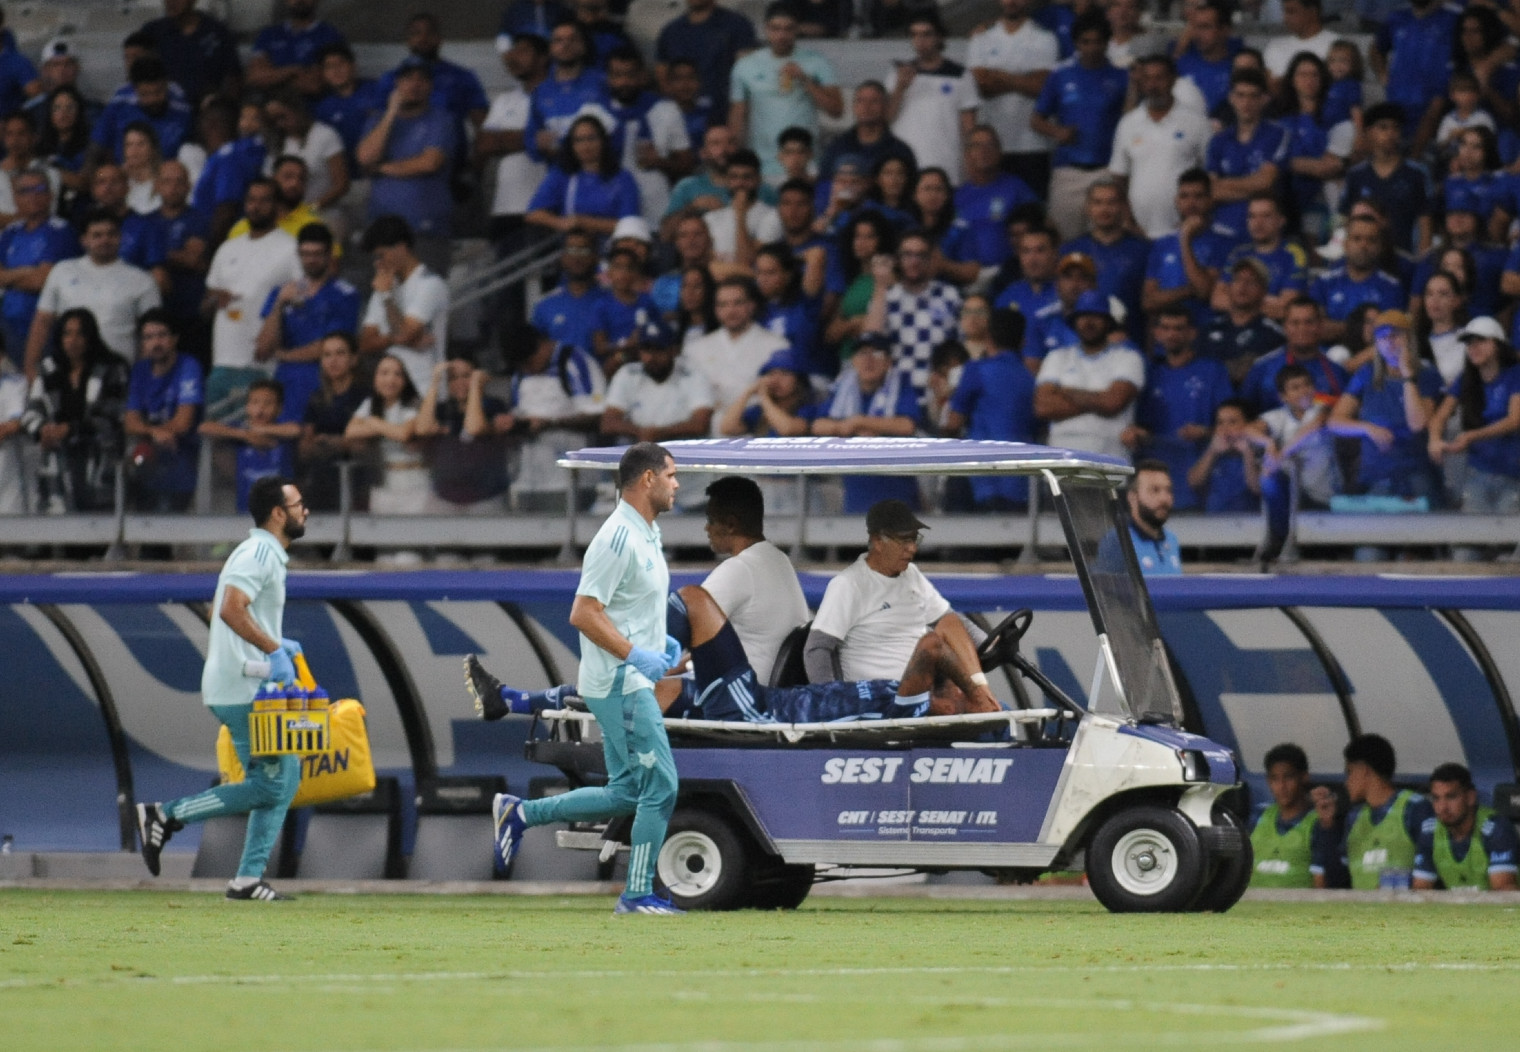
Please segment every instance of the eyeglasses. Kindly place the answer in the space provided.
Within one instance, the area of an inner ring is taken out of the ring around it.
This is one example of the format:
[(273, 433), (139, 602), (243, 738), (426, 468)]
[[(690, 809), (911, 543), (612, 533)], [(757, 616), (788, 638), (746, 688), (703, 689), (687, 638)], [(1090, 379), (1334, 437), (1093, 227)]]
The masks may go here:
[(305, 509), (306, 505), (304, 499), (296, 501), (292, 504), (285, 504), (281, 506), (288, 511), (292, 511), (296, 509)]

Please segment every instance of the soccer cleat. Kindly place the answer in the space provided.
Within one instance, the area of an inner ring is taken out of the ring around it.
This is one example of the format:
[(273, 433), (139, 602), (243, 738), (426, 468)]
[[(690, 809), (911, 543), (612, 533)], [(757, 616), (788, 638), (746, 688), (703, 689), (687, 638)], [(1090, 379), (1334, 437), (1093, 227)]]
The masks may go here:
[(497, 793), (493, 799), (492, 809), (495, 833), (495, 853), (503, 872), (509, 867), (521, 843), (526, 826), (521, 810), (522, 799), (507, 793)]
[(226, 899), (240, 901), (292, 901), (293, 897), (278, 892), (262, 879), (255, 883), (241, 888), (229, 886), (225, 894)]
[(631, 899), (626, 893), (618, 898), (614, 911), (614, 915), (646, 914), (651, 915), (684, 915), (686, 911), (675, 906), (671, 901), (653, 893)]
[(476, 712), (482, 718), (489, 721), (499, 720), (509, 714), (510, 708), (502, 696), (502, 683), (483, 668), (475, 654), (469, 654), (464, 659), (464, 670), (466, 687), (474, 702)]
[(139, 804), (135, 806), (142, 856), (151, 876), (158, 877), (161, 870), (160, 857), (162, 849), (175, 832), (183, 828), (183, 823), (166, 816), (158, 804)]

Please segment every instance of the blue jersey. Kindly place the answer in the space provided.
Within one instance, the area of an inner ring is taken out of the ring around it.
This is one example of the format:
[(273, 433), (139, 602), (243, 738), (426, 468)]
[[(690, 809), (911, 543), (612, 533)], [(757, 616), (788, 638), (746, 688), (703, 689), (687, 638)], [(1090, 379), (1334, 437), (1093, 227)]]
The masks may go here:
[[(1507, 269), (1520, 269), (1506, 265), (1512, 254), (1504, 246), (1484, 243), (1468, 245), (1465, 250), (1472, 256), (1476, 268), (1474, 287), (1468, 291), (1467, 312), (1470, 316), (1498, 315), (1501, 304), (1500, 288), (1503, 274)], [(1442, 250), (1436, 247), (1415, 265), (1409, 288), (1412, 295), (1420, 295), (1436, 269)]]
[(592, 331), (601, 333), (608, 343), (615, 346), (634, 334), (646, 321), (659, 319), (659, 310), (651, 296), (644, 293), (637, 294), (633, 303), (626, 304), (608, 290), (592, 307), (593, 319)]
[(1387, 59), (1386, 100), (1400, 105), (1404, 111), (1406, 135), (1415, 131), (1431, 101), (1446, 95), (1450, 76), (1453, 41), (1461, 15), (1461, 8), (1455, 5), (1432, 5), (1427, 14), (1417, 14), (1411, 6), (1391, 11), (1376, 35), (1375, 46)]
[(1196, 345), (1200, 354), (1223, 363), (1233, 376), (1239, 376), (1249, 363), (1256, 361), (1263, 355), (1282, 346), (1284, 341), (1283, 331), (1272, 320), (1258, 314), (1241, 324), (1236, 324), (1226, 312), (1217, 316), (1199, 335)]
[(1512, 180), (1507, 175), (1493, 172), (1484, 172), (1473, 178), (1457, 174), (1447, 176), (1442, 185), (1442, 207), (1445, 212), (1464, 210), (1476, 213), (1485, 225), (1496, 209), (1500, 207), (1514, 214)]
[[(24, 221), (17, 220), (0, 232), (0, 267), (11, 269), (58, 262), (81, 255), (79, 240), (70, 225), (58, 218), (48, 218), (30, 230)], [(38, 304), (39, 294), (11, 287), (6, 289), (0, 303), (0, 313), (13, 331), (25, 331), (30, 325)]]
[[(1365, 487), (1386, 481), (1401, 483), (1430, 471), (1424, 430), (1415, 433), (1409, 428), (1404, 407), (1404, 384), (1400, 379), (1386, 375), (1381, 386), (1376, 383), (1375, 363), (1367, 363), (1347, 383), (1346, 393), (1359, 399), (1358, 419), (1382, 426), (1393, 433), (1393, 446), (1385, 452), (1365, 436), (1361, 441), (1360, 480)], [(1417, 373), (1417, 386), (1422, 396), (1439, 401), (1442, 386), (1439, 374), (1433, 367), (1425, 366)]]
[(1343, 321), (1357, 307), (1365, 303), (1374, 303), (1379, 310), (1396, 310), (1405, 308), (1406, 296), (1398, 280), (1378, 270), (1361, 279), (1352, 278), (1344, 262), (1331, 268), (1312, 281), (1309, 291), (1309, 296), (1323, 307), (1327, 318), (1332, 321)]
[[(1159, 292), (1186, 287), (1189, 283), (1183, 259), (1180, 235), (1173, 233), (1161, 237), (1152, 242), (1146, 265), (1145, 279), (1155, 280)], [(1222, 271), (1229, 254), (1237, 243), (1237, 239), (1212, 223), (1209, 228), (1193, 236), (1190, 245), (1194, 259), (1203, 268), (1217, 272)], [(1183, 302), (1190, 311), (1195, 328), (1205, 324), (1213, 312), (1206, 301), (1194, 296), (1188, 296)]]
[(556, 26), (572, 20), (574, 16), (568, 7), (556, 0), (543, 0), (537, 3), (532, 0), (511, 0), (504, 9), (499, 30), (501, 34), (513, 37), (524, 35), (540, 36), (547, 41)]
[[(453, 205), (450, 183), (450, 167), (448, 163), (431, 175), (401, 178), (377, 175), (372, 178), (368, 214), (371, 219), (388, 214), (404, 216), (418, 235), (443, 237), (448, 234)], [(432, 148), (440, 150), (446, 158), (453, 159), (459, 142), (454, 119), (448, 111), (431, 105), (422, 113), (412, 118), (398, 117), (393, 121), (380, 159), (382, 163), (413, 158)], [(372, 114), (366, 132), (379, 123), (382, 114)]]
[(568, 216), (581, 215), (615, 219), (639, 215), (639, 190), (633, 178), (626, 170), (620, 169), (609, 178), (597, 173), (577, 172), (570, 175), (556, 164), (550, 168), (528, 205), (528, 211), (546, 210), (557, 215)]
[(329, 45), (346, 43), (343, 34), (329, 23), (319, 19), (302, 28), (287, 21), (268, 26), (259, 31), (253, 43), (252, 53), (266, 57), (274, 67), (313, 66), (318, 62), (318, 52)]
[[(182, 250), (190, 240), (198, 238), (210, 244), (212, 222), (207, 214), (193, 207), (188, 207), (179, 215), (171, 219), (160, 210), (152, 215), (162, 233), (166, 255)], [(178, 317), (189, 318), (198, 316), (205, 291), (205, 273), (176, 266), (165, 259), (170, 277), (170, 287), (165, 299), (165, 307)]]
[(550, 160), (540, 150), (537, 140), (539, 131), (547, 129), (553, 133), (557, 144), (561, 141), (576, 117), (587, 107), (606, 108), (608, 94), (604, 74), (593, 68), (586, 68), (571, 80), (559, 80), (552, 70), (547, 78), (534, 89), (530, 98), (529, 116), (525, 129), (525, 148), (530, 157), (539, 161)]
[(1211, 358), (1196, 356), (1184, 364), (1173, 365), (1165, 361), (1152, 363), (1147, 372), (1146, 383), (1136, 406), (1135, 423), (1150, 433), (1145, 453), (1165, 462), (1172, 481), (1175, 510), (1190, 510), (1199, 507), (1199, 499), (1187, 482), (1187, 471), (1202, 454), (1208, 438), (1190, 439), (1180, 437), (1179, 432), (1186, 425), (1212, 427), (1217, 406), (1235, 393), (1228, 372), (1221, 363)]
[(821, 299), (800, 294), (787, 303), (768, 302), (762, 306), (757, 321), (760, 326), (787, 340), (793, 352), (802, 356), (808, 362), (809, 374), (831, 379), (839, 370), (839, 357), (823, 345), (820, 322), (822, 307)]
[[(162, 376), (154, 375), (152, 363), (145, 359), (136, 362), (131, 371), (125, 410), (138, 412), (149, 425), (159, 425), (170, 422), (181, 406), (194, 406), (197, 424), (204, 401), (204, 380), (200, 364), (190, 355), (179, 354), (173, 366)], [(154, 461), (155, 473), (164, 491), (172, 493), (190, 493), (196, 489), (199, 441), (197, 428), (193, 426), (170, 450), (155, 446)]]
[(1195, 45), (1191, 45), (1176, 61), (1177, 76), (1191, 78), (1204, 97), (1207, 115), (1213, 116), (1216, 110), (1226, 102), (1234, 58), (1244, 45), (1240, 39), (1232, 37), (1228, 42), (1226, 55), (1218, 60), (1208, 60), (1199, 53)]
[(167, 255), (166, 232), (153, 216), (129, 211), (122, 221), (121, 228), (120, 259), (143, 270), (150, 270), (164, 264)]
[(1252, 259), (1260, 262), (1267, 268), (1268, 278), (1267, 294), (1275, 297), (1287, 291), (1306, 292), (1308, 287), (1308, 255), (1297, 243), (1284, 241), (1275, 248), (1264, 252), (1257, 249), (1250, 243), (1242, 244), (1229, 253), (1223, 271), (1223, 280), (1228, 282), (1238, 261)]
[(996, 267), (1006, 261), (1012, 253), (1006, 229), (1008, 215), (1022, 204), (1038, 202), (1038, 198), (1018, 176), (1002, 174), (983, 186), (964, 181), (954, 192), (954, 207), (957, 217), (967, 222), (972, 233), (968, 258), (984, 266)]
[(14, 37), (7, 35), (8, 39), (0, 40), (0, 119), (21, 109), (26, 100), (25, 87), (38, 79), (38, 72), (30, 60), (17, 49)]
[[(1475, 441), (1467, 447), (1468, 466), (1487, 472), (1511, 478), (1520, 478), (1520, 434), (1512, 433), (1498, 437)], [(1501, 371), (1494, 380), (1482, 382), (1483, 408), (1481, 419), (1476, 422), (1464, 422), (1464, 427), (1469, 430), (1499, 422), (1507, 417), (1511, 401), (1520, 394), (1520, 364)], [(1461, 375), (1447, 388), (1447, 394), (1460, 400), (1463, 379)]]
[(608, 294), (594, 283), (584, 294), (575, 297), (565, 285), (542, 299), (532, 311), (532, 324), (542, 333), (550, 337), (557, 343), (565, 343), (589, 352), (593, 349), (592, 338), (599, 301)]
[(1346, 370), (1323, 354), (1307, 358), (1298, 358), (1290, 355), (1287, 347), (1283, 347), (1258, 359), (1250, 369), (1240, 387), (1240, 396), (1260, 414), (1282, 406), (1281, 399), (1276, 384), (1276, 376), (1282, 368), (1290, 364), (1299, 365), (1308, 370), (1318, 396), (1317, 400), (1328, 404), (1334, 402), (1346, 389), (1349, 377)]
[(1260, 505), (1260, 497), (1248, 487), (1244, 460), (1241, 454), (1232, 450), (1216, 458), (1207, 478), (1204, 505), (1206, 513), (1223, 514), (1239, 514), (1256, 512)]
[[(361, 296), (351, 284), (340, 279), (333, 279), (324, 283), (317, 291), (302, 302), (288, 305), (282, 309), (280, 347), (286, 350), (305, 346), (335, 332), (344, 332), (354, 336), (358, 331), (362, 305)], [(303, 362), (280, 362), (276, 367), (275, 376), (285, 388), (281, 420), (298, 421), (303, 420), (307, 403), (320, 386), (320, 360)], [(261, 308), (260, 318), (268, 317), (280, 292), (279, 287), (272, 289)]]
[(328, 94), (313, 104), (312, 113), (317, 120), (327, 124), (337, 131), (344, 145), (345, 155), (352, 173), (360, 172), (356, 151), (372, 113), (384, 107), (385, 100), (375, 98), (373, 82), (361, 81), (350, 95)]
[(1151, 245), (1147, 238), (1125, 233), (1112, 243), (1104, 243), (1089, 233), (1069, 242), (1060, 249), (1061, 256), (1074, 252), (1085, 254), (1095, 262), (1097, 273), (1097, 291), (1120, 301), (1126, 309), (1126, 328), (1132, 338), (1142, 339), (1145, 329), (1145, 318), (1141, 302)]
[[(457, 130), (462, 134), (463, 122), (472, 112), (484, 113), (490, 107), (480, 80), (473, 70), (441, 58), (435, 58), (429, 62), (433, 84), (429, 105), (443, 110), (455, 117)], [(390, 70), (377, 79), (374, 91), (378, 98), (388, 100), (395, 86), (398, 70)]]
[(1020, 311), (1024, 316), (1026, 324), (1026, 337), (1034, 321), (1035, 316), (1042, 310), (1057, 300), (1058, 296), (1054, 280), (1050, 281), (1039, 287), (1028, 280), (1020, 280), (1008, 286), (997, 298), (994, 304), (995, 309), (1003, 309), (1011, 307)]
[(199, 211), (211, 215), (219, 205), (231, 203), (241, 207), (249, 183), (261, 174), (267, 153), (263, 139), (258, 136), (249, 136), (225, 144), (208, 157), (192, 196), (192, 204)]
[(158, 139), (160, 155), (172, 159), (190, 136), (193, 124), (193, 112), (187, 102), (175, 99), (172, 95), (161, 113), (152, 116), (139, 106), (134, 93), (129, 99), (115, 100), (107, 104), (96, 123), (91, 134), (92, 141), (111, 152), (118, 164), (123, 160), (122, 145), (125, 130), (131, 124), (138, 121), (146, 122), (153, 128)]
[(1075, 49), (1071, 34), (1072, 25), (1075, 19), (1075, 12), (1068, 5), (1052, 3), (1040, 5), (1031, 16), (1032, 21), (1052, 33), (1057, 39), (1059, 57), (1063, 60), (1069, 59), (1073, 56)]
[(1131, 523), (1129, 527), (1130, 537), (1143, 577), (1179, 575), (1183, 572), (1180, 556), (1180, 546), (1175, 535), (1163, 526), (1161, 539), (1157, 540), (1143, 534)]
[(1378, 174), (1369, 160), (1349, 168), (1345, 178), (1345, 187), (1340, 206), (1341, 215), (1349, 215), (1351, 206), (1357, 200), (1366, 199), (1377, 203), (1389, 219), (1390, 232), (1396, 248), (1406, 252), (1413, 249), (1416, 220), (1429, 214), (1434, 202), (1434, 192), (1428, 170), (1423, 165), (1404, 160), (1386, 177)]
[[(1458, 840), (1448, 834), (1451, 854), (1455, 861), (1461, 862), (1467, 858), (1471, 848), (1473, 836), (1477, 837), (1488, 860), (1487, 871), (1489, 875), (1517, 872), (1517, 865), (1520, 861), (1520, 842), (1517, 838), (1514, 825), (1506, 816), (1487, 813), (1466, 840)], [(1412, 875), (1417, 879), (1435, 881), (1439, 878), (1435, 858), (1435, 837), (1438, 820), (1433, 816), (1424, 820), (1416, 845), (1416, 852)]]
[(657, 37), (655, 51), (657, 62), (667, 65), (678, 59), (688, 60), (696, 66), (704, 98), (712, 103), (714, 119), (718, 124), (726, 121), (729, 101), (729, 74), (741, 54), (758, 46), (753, 24), (745, 16), (717, 5), (702, 23), (693, 22), (686, 13), (664, 24)]
[[(1237, 127), (1226, 128), (1212, 137), (1207, 147), (1205, 167), (1213, 176), (1225, 178), (1240, 178), (1252, 175), (1268, 164), (1277, 166), (1280, 174), (1288, 155), (1289, 135), (1281, 125), (1271, 121), (1262, 121), (1247, 141), (1241, 142)], [(1246, 199), (1216, 204), (1215, 223), (1229, 234), (1243, 239), (1247, 234), (1246, 219), (1249, 203)]]
[(1353, 108), (1361, 108), (1363, 99), (1363, 86), (1360, 80), (1352, 77), (1332, 81), (1321, 111), (1321, 120), (1325, 128), (1333, 128), (1338, 124), (1352, 119)]
[(1051, 162), (1056, 166), (1100, 167), (1109, 164), (1115, 130), (1122, 114), (1128, 83), (1128, 73), (1114, 66), (1105, 58), (1100, 66), (1090, 69), (1073, 60), (1061, 63), (1047, 78), (1035, 104), (1035, 113), (1077, 131), (1076, 139), (1055, 149)]
[[(550, 375), (558, 378), (565, 393), (572, 399), (598, 394), (597, 376), (602, 372), (602, 366), (591, 353), (566, 344), (561, 344), (556, 347), (544, 369), (538, 375)], [(535, 374), (518, 370), (511, 378), (511, 394), (513, 407), (521, 406), (521, 388), (523, 380)]]
[[(1035, 380), (1018, 355), (1008, 351), (1001, 351), (987, 357), (967, 362), (950, 401), (950, 407), (966, 419), (965, 438), (977, 440), (1034, 442), (1038, 427), (1033, 408)], [(970, 479), (973, 499), (978, 506), (997, 499), (1023, 504), (1028, 501), (1028, 479), (1021, 476), (975, 476)]]
[[(242, 71), (235, 38), (226, 24), (203, 12), (198, 12), (197, 25), (188, 35), (177, 20), (167, 17), (151, 20), (140, 30), (150, 38), (172, 81), (181, 86), (192, 104), (197, 104), (206, 96), (221, 89)], [(163, 147), (163, 156), (172, 157), (178, 150)]]
[(261, 449), (249, 443), (239, 443), (236, 455), (236, 505), (238, 513), (247, 513), (249, 493), (253, 484), (261, 478), (272, 477), (292, 477), (294, 473), (294, 460), (290, 441), (282, 441), (270, 449)]
[[(1289, 117), (1280, 118), (1279, 122), (1288, 134), (1287, 150), (1283, 162), (1285, 169), (1292, 160), (1300, 158), (1320, 159), (1328, 152), (1328, 129), (1331, 125), (1323, 123), (1312, 115), (1300, 113)], [(1324, 207), (1324, 180), (1297, 173), (1288, 173), (1287, 180), (1289, 195), (1300, 215), (1316, 207)]]

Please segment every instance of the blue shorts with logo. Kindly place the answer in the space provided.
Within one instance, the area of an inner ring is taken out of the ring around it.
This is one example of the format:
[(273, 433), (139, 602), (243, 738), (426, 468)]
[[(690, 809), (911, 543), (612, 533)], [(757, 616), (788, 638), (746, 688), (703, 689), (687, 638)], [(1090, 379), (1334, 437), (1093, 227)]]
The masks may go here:
[(927, 716), (929, 699), (903, 704), (898, 697), (899, 680), (840, 681), (793, 687), (768, 687), (760, 684), (731, 625), (725, 624), (716, 637), (692, 649), (694, 677), (690, 693), (666, 711), (669, 717), (759, 723), (798, 723), (837, 722)]

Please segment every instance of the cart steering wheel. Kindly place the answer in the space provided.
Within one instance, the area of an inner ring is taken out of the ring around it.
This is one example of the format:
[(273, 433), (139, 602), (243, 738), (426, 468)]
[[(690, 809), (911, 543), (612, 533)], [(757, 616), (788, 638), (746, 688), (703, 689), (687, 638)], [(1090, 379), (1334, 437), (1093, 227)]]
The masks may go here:
[(1019, 642), (1032, 624), (1033, 612), (1030, 608), (1022, 608), (1011, 613), (989, 632), (987, 637), (978, 648), (977, 653), (983, 671), (989, 671), (1009, 662), (1013, 654), (1017, 653)]

